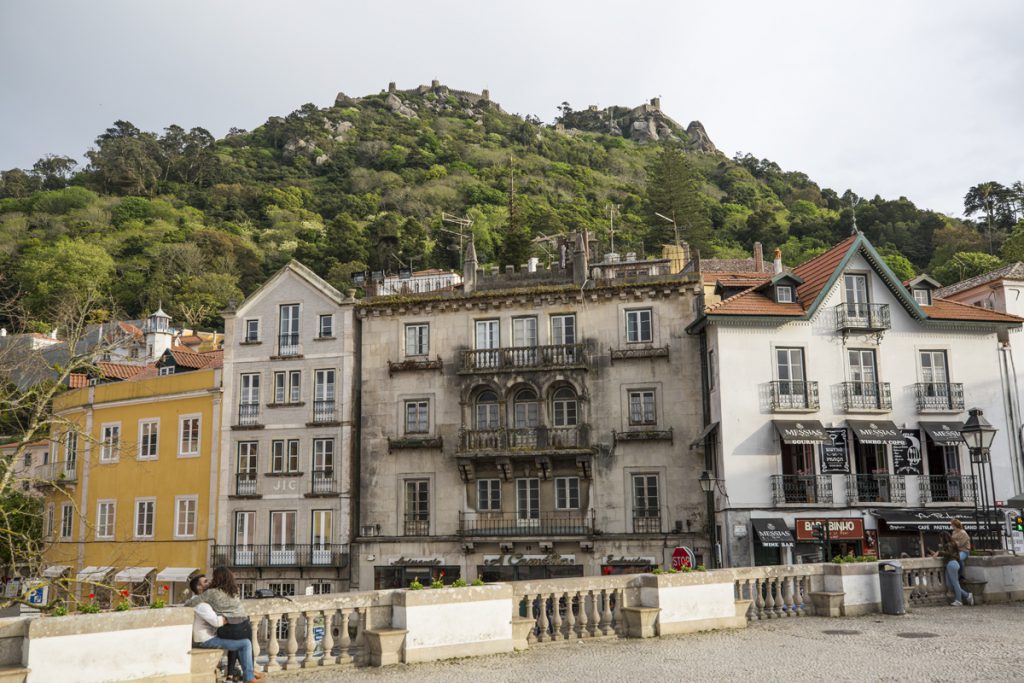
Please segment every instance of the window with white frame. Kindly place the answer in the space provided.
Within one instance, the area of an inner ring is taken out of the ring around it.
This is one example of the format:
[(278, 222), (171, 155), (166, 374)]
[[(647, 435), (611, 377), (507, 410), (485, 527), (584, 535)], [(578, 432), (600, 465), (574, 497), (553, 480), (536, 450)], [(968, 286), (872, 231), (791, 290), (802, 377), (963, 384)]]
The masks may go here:
[(336, 374), (334, 369), (317, 369), (314, 374), (314, 402), (323, 403), (333, 403), (335, 400), (335, 388)]
[(552, 397), (552, 414), (554, 427), (569, 427), (578, 425), (578, 404), (576, 392), (571, 387), (562, 387), (555, 391)]
[(334, 469), (335, 438), (318, 438), (313, 440), (313, 472), (325, 475), (332, 474)]
[(922, 288), (915, 288), (913, 291), (913, 295), (916, 301), (919, 305), (926, 306), (932, 305), (932, 295), (930, 290)]
[(245, 600), (255, 598), (255, 584), (251, 581), (238, 581), (236, 583), (240, 599)]
[(184, 497), (176, 497), (175, 502), (175, 538), (194, 538), (196, 535), (198, 512), (198, 496), (186, 496)]
[(61, 507), (60, 538), (63, 540), (71, 540), (73, 532), (74, 507), (72, 503), (64, 503)]
[(147, 419), (139, 421), (139, 435), (138, 458), (139, 460), (157, 459), (158, 455), (159, 419)]
[(101, 500), (97, 502), (97, 512), (95, 524), (95, 533), (97, 539), (112, 539), (114, 535), (116, 516), (116, 501), (110, 500)]
[(159, 368), (158, 374), (161, 376), (166, 376), (171, 375), (175, 373), (175, 366), (164, 366)]
[(287, 372), (274, 372), (274, 404), (281, 405), (285, 403), (287, 398)]
[(258, 319), (247, 319), (245, 322), (245, 335), (244, 339), (246, 343), (252, 343), (260, 340), (260, 325)]
[(556, 510), (566, 510), (579, 509), (580, 505), (580, 482), (579, 477), (556, 477), (554, 481), (555, 485)]
[(289, 397), (288, 399), (290, 403), (299, 403), (301, 400), (301, 371), (297, 370), (289, 371)]
[(517, 517), (522, 523), (522, 520), (539, 520), (539, 478), (520, 478), (516, 480), (516, 488), (517, 498), (516, 502), (517, 512)]
[(660, 517), (659, 483), (657, 474), (633, 474), (632, 478), (633, 488), (633, 518), (651, 518)]
[(324, 595), (332, 593), (332, 584), (328, 582), (324, 582), (320, 583), (316, 583), (311, 585), (313, 595)]
[(134, 536), (137, 539), (151, 538), (154, 536), (155, 504), (156, 502), (154, 498), (136, 498), (135, 503)]
[(289, 440), (276, 440), (272, 442), (271, 463), (271, 472), (276, 473), (294, 473), (298, 472), (299, 464), (299, 439), (291, 439)]
[(652, 389), (630, 390), (628, 394), (629, 410), (629, 424), (634, 426), (639, 425), (653, 425), (657, 423), (656, 402), (656, 392)]
[[(294, 597), (295, 593), (295, 584), (292, 582), (268, 582), (268, 587), (276, 596), (285, 597)], [(287, 625), (285, 628), (285, 638), (287, 638)], [(286, 622), (282, 618), (281, 623)]]
[(430, 516), (429, 507), (429, 480), (406, 480), (405, 485), (405, 535), (424, 535), (428, 534)]
[(405, 325), (405, 356), (424, 356), (429, 354), (429, 340), (430, 336), (428, 323), (414, 323)]
[(270, 539), (271, 551), (293, 550), (296, 542), (296, 529), (297, 511), (292, 510), (290, 511), (274, 511), (270, 512)]
[(429, 432), (429, 400), (425, 399), (405, 400), (405, 434), (424, 434)]
[(200, 454), (201, 417), (192, 415), (194, 416), (182, 416), (179, 420), (179, 448), (178, 455), (181, 457), (194, 457)]
[(652, 325), (652, 310), (648, 308), (642, 309), (627, 310), (625, 314), (626, 318), (626, 339), (627, 343), (647, 343), (652, 342), (653, 338)]
[(481, 479), (477, 481), (477, 495), (478, 493), (477, 507), (478, 511), (501, 511), (501, 483), (500, 479)]
[(100, 462), (114, 462), (119, 459), (120, 445), (120, 423), (102, 425), (101, 434)]
[(55, 504), (51, 502), (47, 504), (45, 511), (45, 530), (44, 534), (46, 538), (52, 538), (54, 530), (55, 518)]
[(77, 431), (68, 431), (65, 436), (65, 468), (67, 472), (70, 467), (70, 471), (74, 471), (77, 458), (78, 442), (78, 435)]
[(783, 285), (776, 286), (777, 302), (780, 303), (793, 303), (793, 291), (791, 286)]
[(319, 315), (318, 336), (322, 339), (334, 338), (334, 316), (331, 314), (322, 314), (324, 315)]

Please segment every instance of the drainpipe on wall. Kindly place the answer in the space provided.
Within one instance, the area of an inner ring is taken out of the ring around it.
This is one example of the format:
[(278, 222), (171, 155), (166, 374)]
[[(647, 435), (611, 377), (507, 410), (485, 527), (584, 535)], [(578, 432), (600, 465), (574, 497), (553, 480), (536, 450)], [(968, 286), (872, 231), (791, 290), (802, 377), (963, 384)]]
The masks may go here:
[(1014, 494), (1021, 493), (1024, 474), (1022, 470), (1022, 454), (1024, 447), (1021, 442), (1024, 427), (1021, 423), (1019, 388), (1011, 346), (1003, 342), (1000, 346), (1000, 371), (1004, 395), (1004, 408), (1008, 422), (1008, 440), (1010, 448), (1014, 488)]

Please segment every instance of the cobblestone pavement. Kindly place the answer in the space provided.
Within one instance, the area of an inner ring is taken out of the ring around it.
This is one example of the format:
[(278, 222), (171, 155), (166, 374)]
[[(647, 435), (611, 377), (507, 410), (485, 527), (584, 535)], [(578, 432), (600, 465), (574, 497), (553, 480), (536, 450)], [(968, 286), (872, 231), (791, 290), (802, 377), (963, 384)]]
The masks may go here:
[(1024, 602), (991, 606), (918, 608), (903, 617), (875, 615), (837, 619), (808, 617), (752, 623), (749, 628), (643, 640), (591, 640), (539, 645), (520, 653), (381, 668), (271, 674), (269, 681), (296, 683), (358, 682), (475, 683), (482, 681), (570, 681), (603, 682), (708, 680), (761, 682), (840, 681), (1024, 681)]

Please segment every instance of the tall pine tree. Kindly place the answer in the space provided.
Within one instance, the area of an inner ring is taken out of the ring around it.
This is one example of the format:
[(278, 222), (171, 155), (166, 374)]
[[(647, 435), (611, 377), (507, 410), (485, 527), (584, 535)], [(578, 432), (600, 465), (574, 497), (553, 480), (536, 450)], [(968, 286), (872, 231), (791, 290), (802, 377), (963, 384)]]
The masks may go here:
[(651, 247), (675, 242), (674, 226), (655, 214), (661, 214), (675, 221), (679, 239), (688, 243), (691, 247), (706, 255), (710, 254), (710, 241), (711, 223), (707, 209), (701, 197), (702, 178), (685, 154), (676, 144), (664, 143), (649, 168), (647, 189), (649, 221), (651, 226), (650, 235), (659, 241)]

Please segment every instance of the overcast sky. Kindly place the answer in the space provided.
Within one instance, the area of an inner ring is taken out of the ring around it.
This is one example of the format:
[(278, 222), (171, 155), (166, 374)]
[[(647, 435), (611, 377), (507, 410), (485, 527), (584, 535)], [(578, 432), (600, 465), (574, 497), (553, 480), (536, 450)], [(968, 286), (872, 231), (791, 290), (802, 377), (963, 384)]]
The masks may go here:
[(0, 0), (0, 169), (29, 166), (44, 153), (80, 156), (112, 121), (126, 119), (143, 129), (159, 131), (168, 125), (203, 126), (220, 138), (232, 126), (251, 129), (273, 115), (285, 115), (307, 102), (330, 106), (339, 90), (353, 96), (379, 92), (390, 80), (407, 89), (435, 78), (454, 88), (477, 91), (485, 87), (506, 110), (552, 120), (558, 103), (636, 105), (660, 94), (664, 112), (683, 124), (700, 119), (717, 146), (729, 156), (741, 151), (772, 159), (788, 170), (801, 170), (823, 186), (892, 198), (905, 195), (919, 206), (959, 215), (966, 190), (981, 181), (1024, 181), (1024, 2), (901, 1), (791, 2), (490, 2), (251, 0)]

